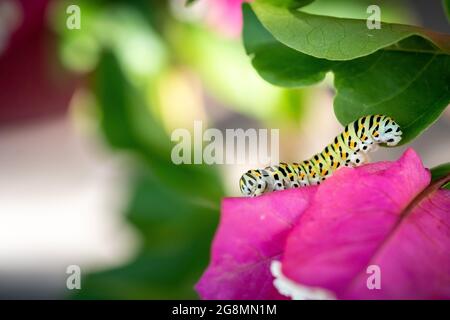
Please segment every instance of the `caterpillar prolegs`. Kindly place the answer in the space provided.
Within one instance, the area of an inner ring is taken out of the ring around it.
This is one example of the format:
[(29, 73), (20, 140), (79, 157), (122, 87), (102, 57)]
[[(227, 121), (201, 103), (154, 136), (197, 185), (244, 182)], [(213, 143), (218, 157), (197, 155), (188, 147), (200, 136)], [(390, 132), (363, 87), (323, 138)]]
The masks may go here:
[(258, 196), (264, 193), (268, 192), (318, 184), (330, 176), (334, 171), (343, 166), (358, 166), (366, 162), (366, 154), (370, 151), (375, 150), (378, 144), (385, 143), (389, 146), (397, 145), (401, 139), (402, 132), (399, 126), (392, 118), (382, 115), (367, 115), (347, 125), (342, 133), (335, 137), (335, 139), (320, 152), (308, 160), (298, 163), (287, 164), (283, 163), (263, 169), (250, 170), (243, 174), (239, 182), (241, 193), (246, 196)]

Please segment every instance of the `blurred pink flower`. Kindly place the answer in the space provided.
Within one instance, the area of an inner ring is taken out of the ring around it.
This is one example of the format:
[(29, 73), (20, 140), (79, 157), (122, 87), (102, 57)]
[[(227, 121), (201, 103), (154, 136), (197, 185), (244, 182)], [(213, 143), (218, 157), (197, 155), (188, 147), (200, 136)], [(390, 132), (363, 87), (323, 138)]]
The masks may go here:
[(4, 15), (9, 19), (0, 19), (1, 32), (0, 37), (0, 105), (0, 123), (6, 123), (24, 119), (51, 115), (64, 112), (74, 91), (76, 84), (75, 77), (67, 73), (59, 63), (56, 38), (47, 27), (47, 10), (50, 0), (8, 0), (1, 3)]
[(207, 0), (208, 6), (207, 22), (215, 28), (224, 35), (232, 37), (236, 37), (240, 35), (242, 27), (242, 13), (241, 6), (243, 2), (249, 2), (252, 0)]
[[(450, 298), (450, 190), (439, 189), (439, 184), (430, 183), (430, 174), (414, 151), (410, 149), (396, 162), (380, 162), (352, 169), (346, 168), (341, 169), (319, 187), (308, 187), (273, 193), (255, 198), (228, 198), (223, 201), (221, 221), (212, 246), (212, 256), (209, 266), (195, 287), (203, 299), (279, 299), (288, 297), (301, 298), (379, 299), (420, 299)], [(372, 266), (379, 267), (381, 288), (375, 288), (368, 285)]]

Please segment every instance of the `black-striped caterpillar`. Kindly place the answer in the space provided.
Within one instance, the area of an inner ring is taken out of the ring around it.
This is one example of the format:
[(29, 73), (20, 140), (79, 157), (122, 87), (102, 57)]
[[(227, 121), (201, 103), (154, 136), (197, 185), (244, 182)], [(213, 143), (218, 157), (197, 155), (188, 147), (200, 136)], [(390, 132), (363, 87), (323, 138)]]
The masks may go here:
[(392, 118), (382, 115), (367, 115), (347, 125), (342, 133), (335, 137), (334, 141), (325, 147), (323, 151), (315, 155), (308, 160), (298, 163), (287, 164), (283, 163), (263, 169), (250, 170), (243, 174), (239, 183), (242, 194), (246, 196), (257, 196), (267, 192), (318, 184), (327, 178), (336, 170), (342, 166), (358, 166), (366, 162), (366, 153), (375, 150), (376, 146), (381, 143), (385, 143), (389, 146), (397, 145), (401, 139), (402, 132), (399, 126)]

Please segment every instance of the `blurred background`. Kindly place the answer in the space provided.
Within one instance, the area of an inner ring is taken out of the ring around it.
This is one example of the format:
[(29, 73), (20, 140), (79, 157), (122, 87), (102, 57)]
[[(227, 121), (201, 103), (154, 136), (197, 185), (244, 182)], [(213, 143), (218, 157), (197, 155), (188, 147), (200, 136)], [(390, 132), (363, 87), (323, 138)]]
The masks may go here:
[[(280, 158), (284, 161), (302, 160), (321, 150), (342, 128), (335, 118), (332, 108), (333, 92), (331, 74), (321, 84), (307, 88), (288, 90), (275, 87), (263, 81), (254, 71), (241, 43), (241, 0), (199, 0), (186, 8), (184, 0), (122, 0), (100, 1), (0, 0), (0, 298), (131, 299), (198, 298), (192, 287), (208, 263), (210, 243), (219, 219), (221, 197), (238, 195), (238, 179), (243, 171), (257, 165), (252, 158), (244, 165), (174, 165), (170, 160), (172, 131), (179, 127), (192, 131), (194, 120), (202, 120), (205, 126), (222, 130), (237, 128), (276, 128), (280, 130)], [(380, 3), (383, 21), (415, 24), (450, 33), (440, 0), (409, 1), (318, 0), (305, 11), (344, 17), (367, 18), (366, 9), (369, 4)], [(419, 152), (426, 166), (433, 167), (450, 159), (450, 113), (448, 107), (444, 116), (410, 145)], [(68, 290), (66, 268), (70, 265), (80, 265), (82, 273), (81, 290)], [(66, 22), (71, 15), (66, 9), (75, 3), (81, 10), (81, 29), (67, 29)], [(372, 155), (372, 161), (397, 159), (407, 146), (393, 149), (383, 149)]]

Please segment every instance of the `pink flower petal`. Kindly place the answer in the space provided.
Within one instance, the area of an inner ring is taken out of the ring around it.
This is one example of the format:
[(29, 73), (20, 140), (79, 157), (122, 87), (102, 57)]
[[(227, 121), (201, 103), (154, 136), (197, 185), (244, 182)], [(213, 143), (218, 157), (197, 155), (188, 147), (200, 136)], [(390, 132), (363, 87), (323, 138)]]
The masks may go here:
[(226, 36), (235, 37), (239, 37), (242, 27), (242, 14), (241, 7), (243, 2), (248, 2), (251, 0), (209, 0), (209, 9), (208, 13), (207, 18), (208, 23), (220, 32)]
[(74, 75), (68, 73), (59, 62), (57, 54), (55, 37), (46, 26), (46, 14), (49, 0), (21, 0), (13, 2), (21, 13), (20, 23), (17, 28), (8, 39), (5, 50), (0, 52), (0, 100), (2, 107), (0, 111), (0, 123), (9, 123), (25, 119), (44, 117), (64, 113), (79, 81)]
[(270, 272), (270, 264), (272, 260), (281, 258), (287, 235), (310, 202), (317, 188), (313, 187), (304, 187), (306, 188), (276, 192), (255, 198), (225, 198), (222, 204), (222, 214), (220, 224), (212, 246), (212, 255), (210, 264), (195, 288), (203, 299), (279, 299), (283, 298), (272, 285), (273, 278)]
[(344, 296), (348, 298), (377, 299), (450, 299), (450, 190), (435, 190), (416, 205), (408, 214), (382, 245), (369, 263), (380, 267), (381, 275), (381, 290), (368, 290), (366, 284), (367, 274), (359, 274)]
[[(423, 166), (417, 154), (412, 150), (407, 150), (400, 160), (391, 163), (385, 162), (354, 169), (346, 169), (340, 170), (319, 188), (311, 205), (305, 212), (288, 238), (283, 258), (283, 273), (288, 277), (303, 285), (325, 288), (335, 293), (338, 298), (435, 298), (449, 297), (450, 277), (450, 238), (449, 234), (450, 216), (450, 205), (448, 191), (437, 191), (421, 201), (403, 218), (402, 213), (430, 182), (430, 174)], [(380, 290), (368, 290), (367, 279), (370, 275), (365, 272), (369, 265), (380, 266), (382, 283)]]

